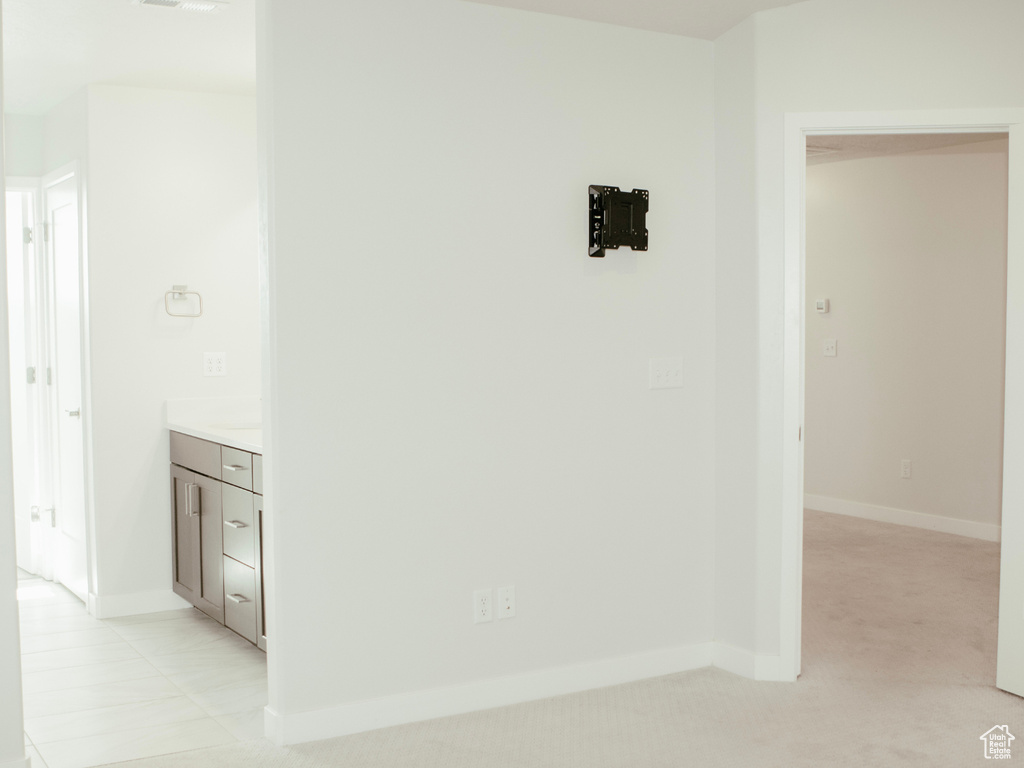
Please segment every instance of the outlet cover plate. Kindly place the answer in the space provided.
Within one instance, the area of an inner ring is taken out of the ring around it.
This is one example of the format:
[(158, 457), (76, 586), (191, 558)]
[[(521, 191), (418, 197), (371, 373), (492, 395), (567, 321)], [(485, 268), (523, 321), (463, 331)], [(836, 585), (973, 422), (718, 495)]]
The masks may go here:
[(492, 621), (492, 606), (493, 602), (491, 589), (475, 590), (473, 596), (473, 615), (475, 624), (484, 623)]
[(203, 372), (204, 376), (226, 376), (225, 352), (205, 352), (203, 356)]

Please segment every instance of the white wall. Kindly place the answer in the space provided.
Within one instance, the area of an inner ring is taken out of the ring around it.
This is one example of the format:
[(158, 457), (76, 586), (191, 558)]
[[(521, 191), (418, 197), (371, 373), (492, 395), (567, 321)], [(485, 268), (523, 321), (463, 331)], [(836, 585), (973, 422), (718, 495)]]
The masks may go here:
[[(163, 401), (172, 398), (235, 396), (255, 398), (260, 395), (259, 288), (257, 256), (255, 102), (251, 97), (204, 94), (92, 85), (88, 90), (88, 265), (97, 588), (101, 614), (118, 613), (158, 606), (156, 593), (170, 594), (171, 559), (167, 434), (163, 424)], [(170, 318), (164, 310), (164, 293), (174, 284), (186, 284), (204, 296), (204, 315), (197, 319)], [(227, 376), (202, 376), (203, 351), (225, 351)]]
[(43, 159), (43, 116), (4, 114), (4, 143), (5, 169), (8, 176), (21, 177), (37, 177), (42, 175)]
[[(272, 339), (265, 391), (270, 393), (272, 511), (271, 720), (284, 740), (320, 736), (681, 668), (692, 661), (687, 650), (713, 638), (714, 444), (714, 53), (710, 43), (447, 0), (387, 0), (373, 4), (289, 3), (266, 3), (261, 24), (268, 168)], [(586, 187), (593, 183), (650, 189), (649, 252), (610, 252), (603, 261), (586, 257)], [(477, 627), (471, 623), (471, 592), (506, 584), (517, 586), (518, 617)], [(684, 389), (649, 391), (648, 358), (670, 354), (685, 359)]]
[[(11, 428), (11, 416), (9, 407), (0, 407), (0, 689), (3, 693), (0, 697), (0, 766), (7, 768), (19, 768), (26, 764), (24, 741), (21, 686), (19, 622), (16, 594), (17, 577), (16, 573)], [(0, 237), (0, 404), (10, 403), (9, 380), (9, 339), (7, 322), (6, 247), (5, 238)], [(5, 206), (0, 205), (0, 231), (4, 230)], [(0, 156), (0, 178), (4, 178), (4, 159)], [(0, 81), (2, 81), (2, 64), (0, 64)], [(0, 130), (0, 145), (4, 131)]]
[[(88, 92), (83, 89), (59, 104), (42, 118), (42, 166), (39, 172), (41, 176), (74, 162), (78, 164), (79, 175), (84, 179), (87, 175), (88, 147)], [(80, 190), (83, 188), (80, 180)]]
[[(1024, 66), (1024, 49), (1019, 44), (1019, 31), (1024, 28), (1024, 6), (1014, 0), (948, 1), (907, 0), (896, 4), (882, 0), (813, 0), (754, 16), (755, 32), (751, 45), (756, 62), (756, 137), (753, 159), (745, 136), (717, 144), (718, 177), (745, 172), (756, 178), (756, 214), (723, 201), (718, 210), (720, 228), (757, 226), (757, 304), (740, 306), (729, 320), (730, 334), (759, 339), (759, 350), (737, 374), (755, 379), (758, 392), (757, 418), (746, 440), (757, 440), (757, 459), (728, 464), (729, 472), (757, 479), (756, 506), (731, 511), (746, 518), (747, 526), (737, 526), (733, 550), (717, 553), (726, 559), (719, 569), (742, 568), (752, 551), (756, 559), (756, 587), (721, 609), (736, 617), (753, 614), (756, 627), (752, 650), (761, 655), (779, 652), (780, 545), (782, 532), (783, 339), (784, 121), (786, 112), (890, 110), (986, 107), (1018, 107), (1024, 105), (1024, 81), (1012, 75)], [(742, 456), (746, 442), (735, 434), (719, 445), (720, 462), (733, 455)], [(719, 250), (719, 271), (742, 267), (747, 255)], [(746, 403), (719, 396), (718, 407), (723, 413)], [(718, 81), (720, 94), (738, 82), (734, 79)], [(731, 55), (750, 55), (751, 47)], [(719, 355), (731, 352), (720, 346)]]
[[(824, 499), (807, 501), (828, 507), (834, 499), (978, 523), (978, 530), (998, 530), (1001, 508), (1006, 289), (1007, 145), (1006, 138), (951, 148), (810, 166), (807, 171), (806, 282), (808, 301), (806, 332), (805, 491)], [(831, 313), (815, 314), (812, 302), (821, 296), (831, 299)], [(823, 356), (825, 338), (838, 339), (837, 357)], [(900, 479), (900, 460), (912, 460), (912, 478)]]

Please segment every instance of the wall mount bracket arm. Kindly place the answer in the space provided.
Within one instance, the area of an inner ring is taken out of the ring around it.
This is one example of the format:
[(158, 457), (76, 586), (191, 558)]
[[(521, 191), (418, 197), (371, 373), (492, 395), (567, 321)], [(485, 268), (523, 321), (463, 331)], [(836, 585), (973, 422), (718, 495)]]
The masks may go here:
[(591, 185), (588, 190), (589, 200), (589, 257), (602, 258), (606, 248), (616, 249), (622, 246), (628, 246), (633, 250), (646, 251), (648, 247), (648, 231), (646, 227), (646, 216), (649, 206), (649, 191), (637, 189), (625, 193), (615, 186)]

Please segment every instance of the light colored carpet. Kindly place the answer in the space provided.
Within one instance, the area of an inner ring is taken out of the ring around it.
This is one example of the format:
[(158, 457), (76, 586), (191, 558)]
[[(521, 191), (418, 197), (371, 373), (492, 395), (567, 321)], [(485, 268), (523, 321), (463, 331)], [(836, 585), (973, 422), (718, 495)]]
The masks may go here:
[(994, 688), (999, 545), (954, 536), (808, 511), (805, 530), (803, 675), (796, 684), (753, 682), (712, 668), (520, 705), (284, 748), (276, 748), (263, 740), (119, 764), (121, 768), (318, 768), (325, 765), (359, 768), (679, 768), (683, 766), (966, 766), (984, 763), (980, 735), (1000, 723), (1019, 736), (1016, 759), (1024, 759), (1024, 701)]

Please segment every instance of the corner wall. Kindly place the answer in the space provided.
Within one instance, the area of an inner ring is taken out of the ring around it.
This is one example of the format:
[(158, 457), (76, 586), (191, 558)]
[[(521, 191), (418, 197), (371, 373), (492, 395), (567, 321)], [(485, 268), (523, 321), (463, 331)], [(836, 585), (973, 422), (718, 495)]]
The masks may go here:
[[(751, 653), (754, 646), (754, 613), (734, 611), (731, 607), (747, 598), (754, 588), (756, 577), (756, 536), (750, 520), (757, 503), (756, 444), (752, 438), (757, 416), (757, 377), (750, 374), (751, 361), (756, 361), (758, 350), (757, 309), (758, 305), (757, 232), (754, 163), (756, 74), (754, 19), (748, 19), (715, 41), (716, 193), (716, 363), (716, 433), (715, 640)], [(718, 153), (719, 146), (730, 147), (730, 152)], [(735, 466), (747, 468), (735, 473)]]
[[(263, 90), (268, 156), (271, 296), (267, 308), (276, 355), (269, 361), (272, 547), (270, 724), (278, 740), (299, 741), (708, 664), (713, 629), (714, 453), (714, 73), (711, 43), (448, 0), (388, 0), (372, 4), (292, 4), (276, 0), (263, 9), (261, 62), (271, 68)], [(650, 189), (649, 252), (611, 251), (603, 261), (586, 257), (587, 185)], [(472, 591), (514, 583), (519, 610), (515, 619), (473, 626)], [(683, 389), (648, 390), (648, 359), (676, 355), (686, 361)]]
[[(1001, 510), (1004, 366), (1006, 325), (1007, 143), (1006, 138), (937, 150), (814, 165), (807, 168), (806, 344), (805, 487), (809, 508), (889, 515), (892, 522), (905, 521), (998, 541)], [(831, 312), (817, 315), (813, 307), (815, 298), (830, 298)], [(837, 357), (823, 356), (824, 338), (838, 339)], [(912, 460), (911, 478), (900, 479), (901, 459)]]

